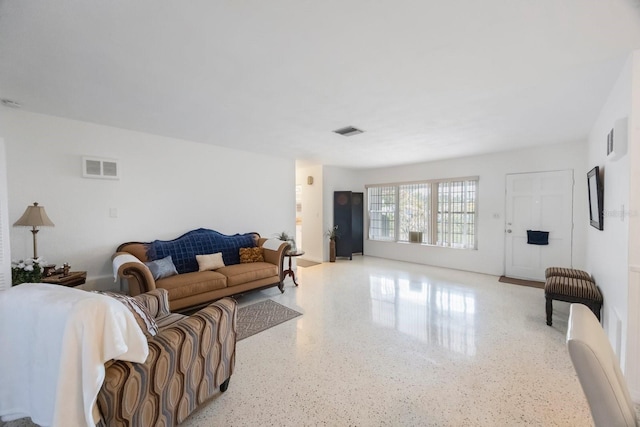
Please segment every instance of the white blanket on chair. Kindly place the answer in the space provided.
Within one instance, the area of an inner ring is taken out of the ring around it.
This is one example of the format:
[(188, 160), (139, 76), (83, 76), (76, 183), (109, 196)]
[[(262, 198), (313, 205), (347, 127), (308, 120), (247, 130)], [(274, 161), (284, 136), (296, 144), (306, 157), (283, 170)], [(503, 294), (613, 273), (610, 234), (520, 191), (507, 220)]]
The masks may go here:
[(131, 262), (139, 263), (144, 265), (144, 263), (138, 259), (138, 258), (131, 254), (122, 254), (113, 258), (112, 265), (113, 263), (113, 270), (114, 282), (117, 282), (119, 269), (122, 265), (126, 263)]
[(6, 421), (28, 416), (36, 423), (43, 426), (94, 426), (96, 421), (92, 412), (105, 376), (104, 363), (112, 358), (144, 363), (148, 354), (148, 346), (146, 338), (129, 310), (115, 299), (102, 295), (57, 285), (39, 284), (22, 284), (5, 291), (0, 291), (0, 417)]

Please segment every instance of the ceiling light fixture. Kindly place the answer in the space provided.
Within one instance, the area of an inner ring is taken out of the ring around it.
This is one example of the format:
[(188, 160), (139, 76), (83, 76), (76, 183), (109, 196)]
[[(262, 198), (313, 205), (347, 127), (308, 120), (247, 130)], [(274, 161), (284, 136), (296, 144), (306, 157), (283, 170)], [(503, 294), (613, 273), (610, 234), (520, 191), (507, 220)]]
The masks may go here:
[(335, 130), (332, 132), (345, 136), (351, 136), (363, 133), (365, 131), (356, 128), (352, 126), (348, 126), (343, 128)]
[(0, 101), (4, 106), (17, 109), (21, 108), (21, 104), (15, 101), (13, 101), (9, 99), (1, 99)]

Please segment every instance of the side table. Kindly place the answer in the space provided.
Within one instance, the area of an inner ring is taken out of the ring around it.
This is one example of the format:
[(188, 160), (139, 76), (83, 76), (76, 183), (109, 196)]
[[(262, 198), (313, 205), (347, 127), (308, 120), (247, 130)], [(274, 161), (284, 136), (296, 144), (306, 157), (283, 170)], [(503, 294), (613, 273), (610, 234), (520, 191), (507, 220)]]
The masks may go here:
[(72, 287), (78, 286), (84, 284), (86, 281), (86, 271), (78, 271), (76, 272), (70, 272), (66, 275), (61, 273), (42, 278), (40, 282), (45, 283), (54, 284)]
[(289, 257), (288, 258), (288, 269), (283, 272), (283, 274), (285, 278), (288, 276), (292, 277), (295, 286), (299, 286), (296, 280), (295, 273), (292, 268), (292, 259), (293, 257), (297, 257), (305, 254), (305, 252), (301, 250), (297, 250), (293, 251), (289, 251), (285, 252), (285, 256)]

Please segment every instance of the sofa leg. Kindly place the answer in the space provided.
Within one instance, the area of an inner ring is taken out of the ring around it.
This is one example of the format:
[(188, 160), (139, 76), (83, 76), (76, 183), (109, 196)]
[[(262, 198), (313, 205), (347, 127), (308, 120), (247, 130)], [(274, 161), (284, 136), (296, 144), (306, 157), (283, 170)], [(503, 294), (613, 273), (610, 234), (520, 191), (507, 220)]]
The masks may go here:
[(278, 285), (278, 287), (281, 293), (284, 293), (284, 283), (282, 282), (281, 281)]
[(225, 392), (228, 388), (230, 380), (230, 378), (229, 376), (220, 386), (220, 390), (221, 392)]
[(552, 298), (548, 296), (546, 296), (546, 322), (548, 326), (552, 326), (552, 310), (553, 312), (552, 305)]

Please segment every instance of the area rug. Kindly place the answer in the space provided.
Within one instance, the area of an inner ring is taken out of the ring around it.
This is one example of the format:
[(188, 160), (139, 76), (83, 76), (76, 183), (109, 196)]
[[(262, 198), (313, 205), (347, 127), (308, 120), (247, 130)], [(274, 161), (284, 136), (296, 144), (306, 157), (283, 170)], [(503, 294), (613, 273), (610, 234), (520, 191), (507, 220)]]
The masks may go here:
[(499, 282), (519, 285), (524, 286), (533, 287), (537, 288), (544, 289), (545, 282), (527, 280), (521, 279), (511, 278), (504, 276), (499, 277)]
[(239, 308), (237, 316), (237, 341), (241, 340), (301, 315), (301, 313), (268, 299), (263, 301)]
[(297, 259), (296, 261), (296, 265), (302, 267), (307, 268), (305, 267), (310, 267), (322, 264), (320, 263), (302, 259)]

